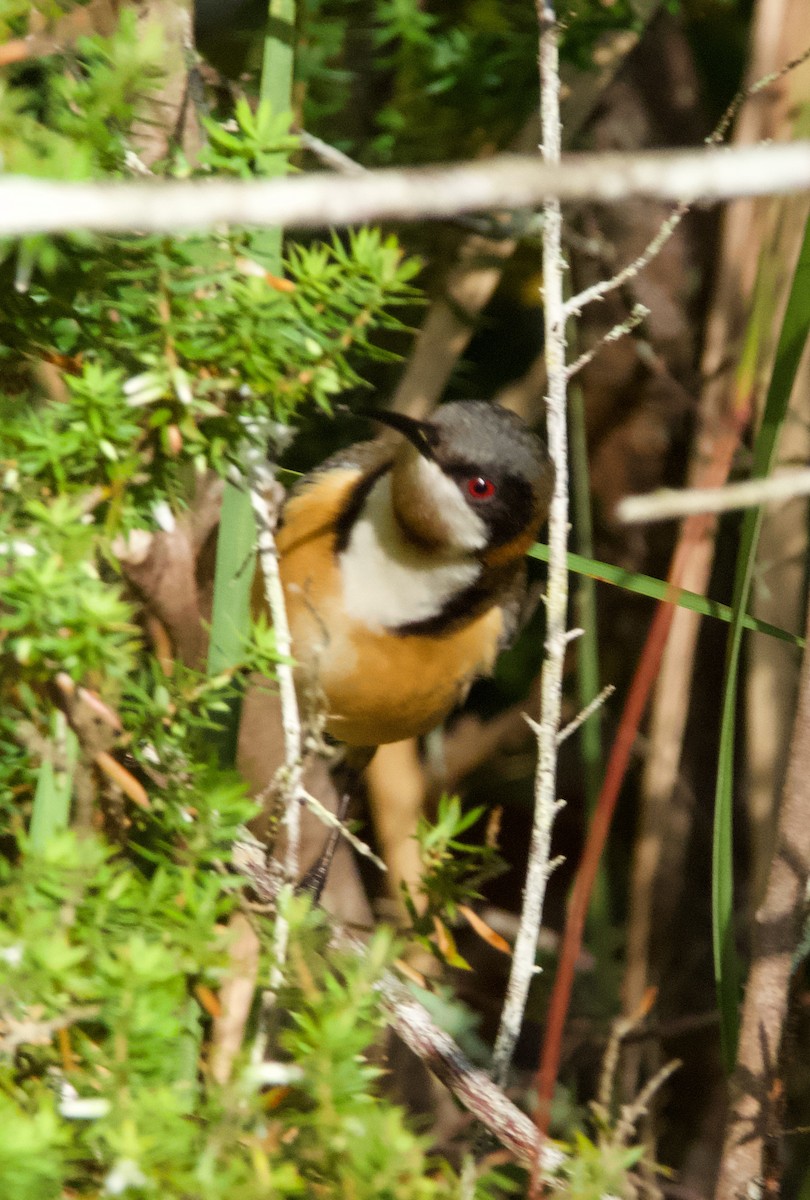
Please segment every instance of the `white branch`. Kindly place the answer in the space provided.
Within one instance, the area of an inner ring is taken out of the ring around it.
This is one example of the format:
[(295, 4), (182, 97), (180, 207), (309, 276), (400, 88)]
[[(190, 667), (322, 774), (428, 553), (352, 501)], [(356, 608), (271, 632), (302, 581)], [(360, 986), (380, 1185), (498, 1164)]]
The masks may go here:
[(0, 235), (64, 232), (68, 230), (170, 232), (227, 224), (303, 228), (350, 225), (378, 220), (413, 220), (487, 210), (533, 208), (554, 199), (621, 202), (633, 195), (685, 203), (727, 199), (739, 196), (772, 195), (810, 190), (810, 141), (731, 148), (707, 148), (684, 151), (570, 156), (563, 162), (502, 154), (484, 161), (427, 168), (374, 170), (355, 176), (316, 173), (274, 180), (95, 183), (58, 182), (11, 176), (0, 178)]
[(624, 497), (616, 506), (615, 515), (620, 522), (630, 524), (658, 521), (705, 513), (721, 513), (810, 495), (810, 468), (781, 471), (767, 478), (738, 482), (714, 488), (672, 489), (661, 489), (650, 494)]
[[(547, 428), (549, 449), (555, 469), (555, 480), (549, 515), (549, 565), (546, 610), (547, 618), (546, 651), (541, 680), (541, 718), (537, 726), (538, 756), (535, 789), (535, 810), (520, 922), (513, 953), (510, 977), (493, 1054), (492, 1072), (496, 1083), (504, 1084), (520, 1030), (531, 981), (536, 971), (535, 954), (550, 866), (551, 832), (556, 809), (557, 738), (561, 717), (563, 663), (567, 644), (566, 631), (567, 606), (568, 466), (566, 411), (566, 353), (561, 240), (562, 220), (559, 200), (551, 199), (544, 204), (543, 247), (543, 292), (547, 378)], [(552, 169), (560, 160), (559, 65), (555, 16), (549, 0), (537, 0), (540, 29), (541, 114), (543, 137), (542, 157)]]
[(357, 176), (366, 174), (368, 170), (364, 166), (324, 140), (304, 130), (300, 130), (297, 134), (302, 147), (311, 153), (332, 170), (345, 174)]
[[(280, 699), (285, 756), (283, 771), (283, 791), (287, 832), (284, 871), (287, 888), (292, 887), (299, 874), (303, 764), (302, 728), (293, 674), (291, 637), (279, 567), (279, 558), (275, 538), (275, 531), (283, 493), (263, 452), (256, 442), (245, 444), (243, 452), (251, 503), (257, 527), (257, 554), (263, 581), (265, 598), (273, 623), (279, 660), (276, 671)], [(289, 940), (289, 923), (281, 904), (276, 914), (274, 933), (275, 960), (270, 973), (270, 988), (262, 992), (262, 1013), (251, 1053), (251, 1061), (254, 1069), (265, 1059), (269, 1017), (282, 981)]]

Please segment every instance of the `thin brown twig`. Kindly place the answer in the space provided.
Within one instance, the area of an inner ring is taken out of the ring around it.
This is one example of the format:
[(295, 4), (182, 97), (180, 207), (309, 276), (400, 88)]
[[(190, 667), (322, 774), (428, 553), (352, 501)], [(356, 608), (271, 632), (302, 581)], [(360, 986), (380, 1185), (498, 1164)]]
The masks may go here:
[[(547, 1173), (555, 1171), (564, 1156), (553, 1146), (541, 1147), (541, 1139), (531, 1119), (514, 1105), (483, 1071), (473, 1066), (452, 1039), (436, 1025), (432, 1017), (404, 983), (390, 971), (384, 973), (377, 986), (392, 1027), (405, 1043), (459, 1100), (521, 1164), (529, 1166), (542, 1154), (543, 1171)], [(251, 881), (253, 889), (264, 904), (276, 904), (281, 888), (279, 876), (268, 863), (263, 845), (247, 833), (234, 844), (233, 866)], [(343, 929), (332, 927), (331, 943), (335, 948), (362, 955), (366, 954), (366, 946), (361, 940)]]

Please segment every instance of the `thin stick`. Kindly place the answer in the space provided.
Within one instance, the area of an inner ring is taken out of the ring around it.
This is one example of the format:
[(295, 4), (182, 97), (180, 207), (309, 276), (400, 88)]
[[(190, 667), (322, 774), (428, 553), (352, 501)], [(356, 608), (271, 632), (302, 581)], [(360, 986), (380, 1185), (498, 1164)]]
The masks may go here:
[(428, 1012), (392, 974), (388, 973), (381, 982), (380, 988), (393, 1028), (406, 1044), (449, 1089), (465, 1108), (477, 1118), (519, 1162), (526, 1166), (539, 1163), (542, 1174), (548, 1178), (566, 1157), (552, 1144), (544, 1143), (531, 1119), (518, 1109), (484, 1072), (472, 1065), (449, 1036), (437, 1026)]
[(638, 257), (609, 279), (597, 282), (569, 299), (565, 305), (565, 316), (579, 315), (584, 307), (618, 289), (631, 279), (638, 275), (658, 254), (673, 234), (690, 207), (690, 202), (681, 202), (669, 217), (662, 224), (655, 235)]
[(302, 147), (319, 159), (323, 164), (338, 172), (355, 176), (367, 174), (367, 168), (324, 140), (302, 129), (296, 132)]
[(388, 869), (385, 863), (373, 852), (368, 844), (353, 834), (339, 818), (322, 804), (317, 798), (303, 789), (300, 793), (300, 797), (314, 815), (325, 825), (331, 829), (337, 829), (342, 837), (362, 856), (370, 860), (380, 871), (387, 873)]
[(721, 513), (810, 495), (810, 468), (781, 471), (767, 478), (749, 480), (713, 488), (662, 489), (650, 494), (624, 497), (616, 506), (615, 515), (620, 522), (631, 524), (660, 521), (703, 513)]
[[(549, 449), (555, 468), (555, 482), (549, 516), (549, 572), (546, 602), (547, 614), (546, 656), (541, 677), (541, 715), (538, 727), (538, 758), (535, 788), (535, 812), (522, 910), (504, 1006), (493, 1053), (492, 1074), (497, 1083), (504, 1084), (520, 1029), (531, 980), (535, 973), (535, 953), (550, 865), (551, 830), (556, 810), (557, 735), (560, 724), (563, 664), (566, 651), (568, 498), (565, 335), (563, 305), (561, 238), (562, 221), (559, 200), (548, 200), (544, 206), (543, 259), (545, 340), (548, 383), (547, 424)], [(540, 29), (541, 114), (543, 137), (542, 157), (549, 166), (558, 164), (560, 156), (559, 80), (557, 33), (554, 11), (549, 0), (537, 0)]]
[[(280, 661), (276, 669), (281, 707), (285, 760), (281, 771), (287, 833), (284, 867), (286, 887), (290, 889), (299, 872), (303, 762), (302, 729), (291, 663), (291, 638), (279, 568), (278, 554), (274, 534), (283, 494), (262, 451), (255, 442), (246, 445), (244, 452), (250, 489), (250, 499), (257, 526), (257, 554), (263, 580), (265, 597), (273, 622)], [(267, 989), (262, 993), (262, 1011), (257, 1033), (251, 1049), (251, 1062), (255, 1068), (265, 1059), (270, 1015), (273, 1009), (277, 992), (282, 983), (289, 938), (289, 925), (281, 902), (277, 910), (274, 928), (274, 960)]]
[[(78, 183), (9, 176), (0, 179), (0, 235), (83, 231), (159, 233), (204, 229), (219, 224), (296, 228), (336, 227), (383, 220), (413, 220), (495, 210), (531, 209), (550, 200), (620, 203), (632, 195), (691, 203), (751, 196), (788, 194), (810, 189), (810, 143), (801, 140), (793, 143), (681, 151), (575, 155), (560, 163), (539, 162), (534, 157), (504, 154), (481, 161), (426, 168), (370, 170), (359, 176), (318, 172), (280, 179)], [(569, 300), (569, 313), (584, 301), (581, 297)]]
[(654, 1097), (673, 1073), (683, 1065), (680, 1060), (674, 1059), (663, 1065), (647, 1083), (634, 1101), (630, 1104), (622, 1106), (620, 1118), (617, 1124), (615, 1133), (616, 1139), (625, 1144), (629, 1144), (636, 1125), (648, 1112), (650, 1103)]

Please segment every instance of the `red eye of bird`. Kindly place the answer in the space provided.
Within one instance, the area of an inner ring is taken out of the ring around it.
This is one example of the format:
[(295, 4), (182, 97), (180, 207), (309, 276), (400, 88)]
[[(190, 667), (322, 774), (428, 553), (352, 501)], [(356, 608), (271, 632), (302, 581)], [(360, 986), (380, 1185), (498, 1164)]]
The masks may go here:
[(490, 498), (495, 494), (496, 488), (494, 482), (489, 478), (482, 476), (471, 477), (467, 482), (467, 491), (469, 496), (474, 500), (486, 500)]

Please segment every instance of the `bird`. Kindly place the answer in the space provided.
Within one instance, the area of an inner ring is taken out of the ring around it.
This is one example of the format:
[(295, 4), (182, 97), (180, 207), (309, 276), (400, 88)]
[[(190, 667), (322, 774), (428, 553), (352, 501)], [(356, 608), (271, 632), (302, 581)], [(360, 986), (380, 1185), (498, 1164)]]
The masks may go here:
[[(361, 773), (379, 745), (423, 735), (439, 725), (464, 700), (473, 681), (492, 672), (499, 652), (510, 644), (520, 627), (527, 596), (525, 555), (546, 520), (554, 483), (554, 469), (544, 441), (514, 413), (483, 400), (444, 403), (427, 420), (384, 409), (367, 414), (387, 428), (384, 437), (355, 444), (326, 460), (297, 484), (283, 506), (276, 540), (299, 696), (304, 704), (321, 710), (324, 732), (344, 748), (339, 781), (338, 819), (343, 821)], [(321, 855), (298, 886), (317, 900), (322, 892), (339, 834), (334, 829)]]

